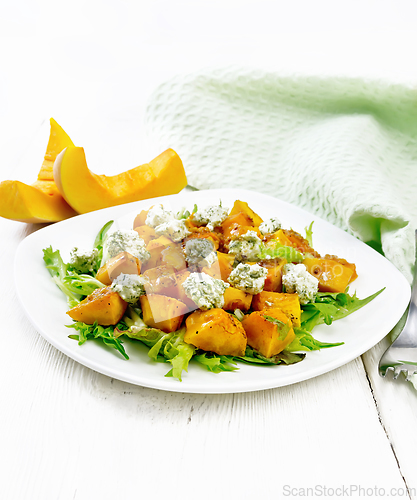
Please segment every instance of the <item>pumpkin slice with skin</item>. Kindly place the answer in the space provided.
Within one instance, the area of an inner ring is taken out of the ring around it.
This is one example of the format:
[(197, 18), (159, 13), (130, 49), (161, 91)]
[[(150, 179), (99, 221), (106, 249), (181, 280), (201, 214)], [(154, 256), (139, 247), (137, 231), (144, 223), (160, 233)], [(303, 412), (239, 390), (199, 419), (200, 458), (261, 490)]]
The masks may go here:
[(113, 176), (97, 175), (89, 170), (83, 148), (70, 146), (57, 156), (54, 166), (54, 179), (62, 195), (69, 204), (80, 213), (85, 213), (108, 207), (132, 202), (144, 199), (179, 193), (188, 184), (182, 162), (178, 155), (171, 149), (166, 150), (150, 162)]
[(32, 186), (16, 180), (8, 180), (0, 183), (0, 216), (13, 220), (30, 223), (57, 222), (76, 215), (74, 209), (68, 205), (60, 193), (53, 179), (53, 166), (57, 155), (66, 147), (73, 146), (73, 142), (55, 120), (51, 117), (50, 122), (51, 127), (49, 139), (43, 163), (39, 172), (37, 181)]

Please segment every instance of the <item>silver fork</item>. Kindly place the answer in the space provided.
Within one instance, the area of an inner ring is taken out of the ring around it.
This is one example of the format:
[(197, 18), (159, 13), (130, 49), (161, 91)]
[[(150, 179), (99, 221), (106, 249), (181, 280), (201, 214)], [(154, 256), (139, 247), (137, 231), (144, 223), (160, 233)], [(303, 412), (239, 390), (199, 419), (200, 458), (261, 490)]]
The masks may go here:
[[(417, 373), (417, 256), (416, 258), (411, 293), (411, 297), (407, 319), (403, 330), (394, 342), (385, 352), (381, 358), (379, 364), (379, 373), (383, 378), (389, 370), (394, 372), (393, 378), (397, 379), (400, 373), (404, 372), (406, 376), (406, 380), (409, 380), (412, 375)], [(416, 239), (416, 247), (417, 245), (417, 229), (415, 233)]]

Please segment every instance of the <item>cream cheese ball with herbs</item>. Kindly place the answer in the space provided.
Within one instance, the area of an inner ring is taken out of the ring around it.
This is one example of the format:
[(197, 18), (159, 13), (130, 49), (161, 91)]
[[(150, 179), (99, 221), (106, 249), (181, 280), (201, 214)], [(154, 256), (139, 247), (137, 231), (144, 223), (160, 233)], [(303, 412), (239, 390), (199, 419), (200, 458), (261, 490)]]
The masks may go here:
[(146, 248), (144, 240), (140, 237), (136, 231), (128, 229), (120, 229), (122, 230), (117, 230), (110, 234), (105, 240), (103, 248), (103, 263), (122, 252), (127, 252), (137, 258), (141, 261), (145, 261), (149, 259), (150, 255)]

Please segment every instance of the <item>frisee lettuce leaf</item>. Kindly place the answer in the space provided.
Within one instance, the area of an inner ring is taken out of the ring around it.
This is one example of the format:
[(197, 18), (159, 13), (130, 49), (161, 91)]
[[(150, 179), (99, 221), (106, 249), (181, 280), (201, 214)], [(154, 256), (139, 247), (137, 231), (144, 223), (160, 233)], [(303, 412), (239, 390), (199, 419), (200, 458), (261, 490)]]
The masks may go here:
[(83, 296), (87, 296), (91, 294), (95, 289), (104, 287), (105, 285), (90, 275), (88, 274), (81, 274), (71, 273), (63, 278), (63, 282), (64, 282), (68, 290), (72, 291)]
[(86, 296), (92, 293), (97, 288), (103, 287), (104, 285), (89, 274), (77, 274), (68, 263), (64, 263), (59, 250), (53, 251), (51, 246), (43, 250), (43, 259), (47, 268), (51, 275), (54, 282), (67, 297), (67, 301), (70, 308), (74, 307)]
[(312, 239), (313, 231), (312, 229), (314, 222), (313, 220), (310, 225), (305, 227), (306, 239), (307, 240), (310, 247), (313, 247), (313, 241)]
[(67, 301), (70, 308), (76, 306), (80, 301), (82, 296), (78, 291), (74, 291), (74, 289), (65, 282), (65, 278), (69, 275), (69, 264), (64, 263), (59, 250), (54, 251), (51, 246), (43, 250), (43, 259), (46, 267), (51, 275), (54, 282), (67, 297)]
[(129, 307), (126, 314), (123, 319), (128, 329), (123, 332), (127, 337), (140, 341), (150, 348), (148, 356), (155, 361), (169, 362), (173, 368), (165, 375), (168, 377), (173, 377), (181, 381), (183, 371), (188, 371), (188, 365), (196, 350), (196, 348), (190, 344), (184, 342), (185, 327), (175, 332), (167, 333), (155, 328), (149, 328), (144, 322), (140, 316), (140, 310), (135, 308)]
[(97, 255), (94, 276), (96, 275), (99, 268), (100, 268), (103, 256), (103, 247), (105, 238), (108, 231), (115, 221), (111, 220), (106, 223), (99, 231), (94, 241), (93, 248), (97, 249)]
[(217, 355), (217, 354), (210, 352), (206, 352), (202, 351), (201, 353), (194, 355), (193, 359), (200, 364), (204, 366), (210, 371), (214, 373), (219, 373), (225, 371), (234, 371), (239, 369), (235, 366), (236, 362), (232, 356)]
[(260, 260), (269, 259), (274, 259), (278, 258), (281, 259), (285, 258), (289, 262), (302, 262), (304, 258), (303, 254), (296, 250), (295, 248), (286, 246), (279, 243), (275, 243), (273, 247), (266, 247), (265, 245), (261, 245), (260, 251), (257, 256)]
[(184, 207), (182, 207), (177, 213), (176, 218), (180, 220), (181, 219), (186, 219), (190, 216), (190, 212)]
[(76, 322), (70, 325), (65, 325), (69, 328), (74, 328), (80, 333), (68, 336), (71, 338), (77, 340), (79, 345), (84, 344), (87, 340), (98, 339), (102, 341), (106, 345), (115, 349), (122, 354), (125, 359), (129, 359), (129, 357), (125, 351), (121, 341), (114, 335), (115, 328), (119, 327), (123, 328), (124, 324), (113, 326), (103, 327), (96, 322), (92, 325), (89, 325), (82, 322)]
[(177, 213), (176, 219), (186, 219), (198, 211), (198, 208), (196, 204), (195, 203), (192, 211), (193, 212), (191, 212), (184, 207), (180, 209)]

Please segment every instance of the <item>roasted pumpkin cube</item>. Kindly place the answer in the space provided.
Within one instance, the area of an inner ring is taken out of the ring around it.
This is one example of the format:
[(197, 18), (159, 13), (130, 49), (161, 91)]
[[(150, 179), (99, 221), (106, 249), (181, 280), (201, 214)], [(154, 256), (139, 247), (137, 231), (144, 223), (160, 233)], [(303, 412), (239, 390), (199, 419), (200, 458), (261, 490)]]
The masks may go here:
[(210, 240), (213, 244), (216, 251), (219, 247), (220, 239), (219, 235), (215, 232), (211, 231), (208, 227), (204, 226), (198, 227), (193, 226), (189, 226), (189, 229), (192, 233), (184, 239), (184, 243), (190, 239), (199, 238), (205, 238)]
[(218, 262), (214, 262), (210, 267), (205, 267), (201, 268), (201, 272), (207, 274), (212, 277), (216, 279), (222, 279), (220, 267)]
[(302, 253), (307, 253), (315, 257), (319, 258), (320, 256), (309, 244), (307, 240), (301, 235), (297, 232), (293, 230), (288, 230), (284, 229), (282, 231), (286, 237), (290, 240), (292, 246)]
[(259, 226), (263, 221), (248, 205), (247, 203), (239, 200), (236, 200), (229, 214), (229, 216), (233, 216), (234, 214), (243, 213), (249, 217), (252, 221), (254, 226), (259, 227)]
[(251, 217), (243, 212), (239, 212), (232, 215), (229, 214), (226, 218), (222, 223), (220, 227), (222, 233), (224, 234), (229, 231), (231, 226), (247, 226), (254, 227), (253, 221)]
[(146, 221), (147, 217), (149, 211), (152, 207), (151, 206), (149, 210), (143, 210), (135, 217), (133, 224), (133, 229), (135, 229), (138, 227), (146, 225)]
[(141, 271), (141, 265), (139, 260), (134, 256), (127, 252), (121, 252), (107, 261), (97, 272), (96, 279), (106, 285), (111, 285), (113, 281), (121, 274), (134, 274), (139, 275)]
[(282, 310), (292, 322), (294, 326), (299, 327), (301, 324), (301, 311), (300, 302), (297, 294), (281, 293), (262, 291), (262, 292), (253, 296), (252, 305), (252, 309), (256, 311), (261, 311), (273, 308), (278, 308)]
[(158, 237), (158, 238), (151, 240), (148, 244), (146, 248), (148, 252), (149, 252), (151, 256), (149, 260), (144, 263), (142, 267), (143, 271), (159, 266), (162, 262), (162, 251), (167, 248), (171, 246), (175, 246), (177, 244), (173, 243), (168, 237), (162, 236)]
[(248, 225), (244, 225), (233, 223), (226, 228), (223, 232), (222, 250), (228, 252), (231, 240), (236, 239), (245, 234), (249, 231), (254, 231), (261, 240), (262, 236), (258, 227)]
[(228, 287), (225, 291), (224, 296), (224, 302), (223, 309), (226, 310), (234, 311), (235, 309), (239, 309), (246, 312), (250, 309), (251, 304), (253, 295), (250, 294), (232, 287)]
[(187, 279), (190, 274), (190, 270), (185, 270), (174, 274), (173, 278), (174, 282), (172, 286), (169, 290), (169, 295), (179, 300), (184, 303), (187, 307), (188, 311), (186, 312), (192, 311), (198, 308), (194, 301), (189, 298), (186, 294), (184, 289), (182, 285), (185, 280)]
[(175, 270), (172, 266), (168, 265), (163, 265), (165, 266), (160, 266), (146, 270), (143, 274), (143, 277), (147, 279), (147, 283), (145, 285), (145, 290), (147, 294), (156, 294), (171, 295), (168, 293), (164, 293), (164, 291), (168, 291), (170, 287), (172, 287), (175, 282)]
[(186, 332), (184, 336), (184, 341), (195, 346), (203, 350), (213, 352), (219, 355), (244, 356), (247, 344), (245, 331), (240, 321), (233, 316), (222, 309), (215, 308), (204, 311), (194, 311), (186, 320)]
[(190, 299), (186, 295), (182, 284), (191, 273), (187, 270), (177, 272), (173, 266), (165, 265), (150, 269), (144, 272), (143, 275), (149, 281), (145, 285), (146, 294), (156, 294), (163, 295), (177, 299), (184, 303), (187, 307), (187, 312), (194, 310), (197, 308), (196, 304)]
[(221, 279), (226, 282), (227, 282), (228, 279), (233, 269), (234, 258), (235, 259), (234, 255), (223, 253), (218, 251), (217, 253), (219, 269), (220, 271)]
[(177, 272), (184, 270), (187, 266), (185, 256), (181, 245), (177, 244), (173, 244), (161, 250), (161, 260), (162, 264), (167, 265), (174, 267)]
[(349, 281), (349, 283), (350, 283), (355, 280), (358, 276), (356, 269), (356, 265), (353, 263), (348, 262), (347, 260), (334, 255), (331, 255), (327, 254), (321, 258), (331, 260), (338, 262), (343, 265), (352, 269), (353, 273)]
[(139, 297), (143, 315), (143, 320), (148, 326), (159, 329), (167, 333), (175, 331), (180, 328), (184, 315), (188, 311), (186, 305), (177, 299), (163, 295), (155, 294), (150, 294)]
[(292, 241), (291, 241), (281, 228), (277, 232), (273, 233), (272, 238), (268, 240), (268, 245), (266, 246), (273, 246), (273, 242), (277, 242), (282, 245), (292, 247), (293, 245)]
[(76, 306), (66, 312), (73, 320), (83, 322), (87, 324), (93, 324), (96, 322), (100, 325), (107, 326), (116, 324), (120, 321), (124, 314), (128, 305), (117, 293), (107, 286), (96, 290), (82, 301)]
[[(294, 340), (295, 334), (290, 320), (279, 308), (272, 308), (264, 311), (256, 311), (244, 317), (242, 324), (246, 332), (248, 344), (265, 357), (269, 358), (279, 353)], [(268, 317), (278, 320), (275, 322), (266, 318)]]
[(351, 280), (354, 271), (349, 267), (346, 266), (335, 260), (311, 258), (307, 258), (302, 262), (306, 267), (308, 272), (318, 279), (319, 282), (318, 287), (320, 292), (344, 292)]
[(154, 229), (148, 226), (144, 225), (136, 227), (134, 229), (144, 241), (147, 246), (152, 239), (156, 239), (158, 237)]
[(268, 273), (265, 280), (264, 291), (281, 292), (282, 286), (282, 276), (283, 266), (287, 263), (286, 259), (274, 259), (272, 260), (266, 260), (259, 263), (262, 267), (267, 269)]

